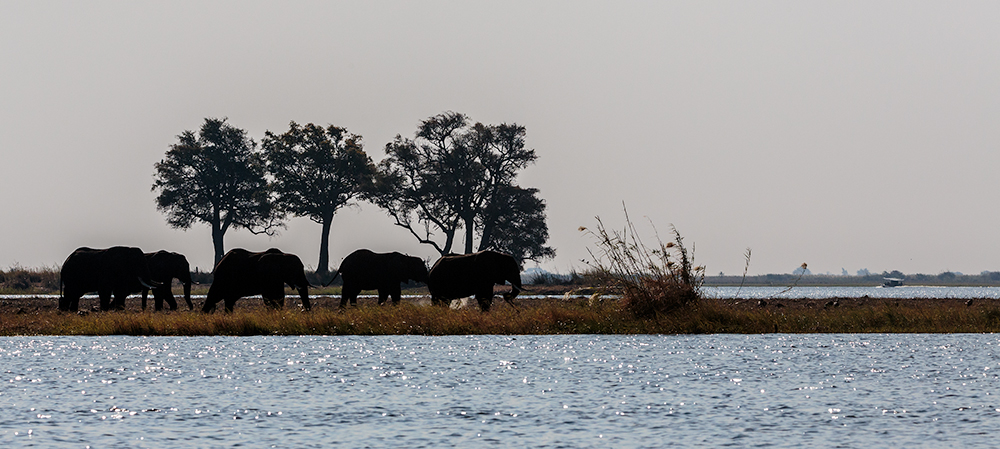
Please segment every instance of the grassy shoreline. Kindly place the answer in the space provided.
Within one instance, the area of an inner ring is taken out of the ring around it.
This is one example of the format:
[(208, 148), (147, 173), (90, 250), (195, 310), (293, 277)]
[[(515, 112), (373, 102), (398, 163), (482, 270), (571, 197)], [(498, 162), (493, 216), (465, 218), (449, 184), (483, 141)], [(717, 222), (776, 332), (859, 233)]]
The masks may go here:
[(308, 313), (295, 307), (276, 310), (246, 303), (231, 314), (181, 311), (162, 313), (134, 311), (75, 314), (46, 309), (7, 311), (0, 313), (0, 336), (84, 335), (89, 336), (118, 335), (153, 336), (346, 335), (459, 335), (482, 334), (511, 335), (578, 334), (704, 334), (721, 333), (744, 334), (782, 333), (981, 333), (1000, 332), (1000, 300), (977, 299), (969, 306), (966, 300), (937, 299), (883, 300), (861, 300), (841, 298), (831, 307), (832, 300), (787, 300), (762, 307), (753, 302), (706, 299), (694, 305), (652, 318), (640, 319), (620, 307), (618, 300), (590, 304), (586, 299), (521, 301), (518, 308), (500, 304), (488, 314), (472, 309), (454, 310), (405, 302), (397, 307), (368, 305), (340, 311), (331, 303), (319, 305)]

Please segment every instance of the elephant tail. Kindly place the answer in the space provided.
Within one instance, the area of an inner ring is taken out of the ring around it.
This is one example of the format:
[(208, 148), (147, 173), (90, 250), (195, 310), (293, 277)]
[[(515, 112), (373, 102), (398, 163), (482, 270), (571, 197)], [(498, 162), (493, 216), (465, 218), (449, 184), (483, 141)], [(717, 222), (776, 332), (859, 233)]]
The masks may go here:
[(324, 284), (323, 283), (323, 287), (327, 287), (334, 282), (334, 280), (338, 277), (339, 273), (339, 269), (337, 272), (336, 270), (330, 280)]

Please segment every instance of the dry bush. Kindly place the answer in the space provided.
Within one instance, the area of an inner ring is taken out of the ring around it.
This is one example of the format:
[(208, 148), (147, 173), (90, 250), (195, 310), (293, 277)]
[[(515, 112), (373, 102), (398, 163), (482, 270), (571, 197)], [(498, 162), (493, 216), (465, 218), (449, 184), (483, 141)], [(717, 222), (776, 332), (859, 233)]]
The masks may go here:
[(58, 267), (26, 268), (15, 263), (7, 271), (0, 271), (0, 289), (17, 293), (37, 293), (59, 291), (60, 271)]
[(693, 266), (693, 254), (684, 247), (682, 238), (676, 228), (671, 226), (674, 240), (664, 243), (654, 229), (657, 245), (653, 248), (646, 247), (625, 210), (626, 225), (622, 231), (609, 231), (598, 216), (596, 230), (580, 229), (596, 238), (598, 248), (596, 253), (589, 249), (592, 267), (597, 275), (603, 279), (605, 284), (619, 291), (622, 296), (621, 302), (624, 308), (638, 318), (653, 318), (696, 303), (702, 298), (701, 287), (704, 280), (704, 267)]

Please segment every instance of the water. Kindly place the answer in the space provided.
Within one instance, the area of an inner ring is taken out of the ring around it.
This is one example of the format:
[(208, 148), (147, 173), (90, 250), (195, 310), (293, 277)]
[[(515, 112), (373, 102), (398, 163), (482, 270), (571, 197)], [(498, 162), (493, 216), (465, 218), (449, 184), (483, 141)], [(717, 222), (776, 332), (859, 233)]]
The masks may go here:
[(788, 287), (746, 287), (704, 287), (703, 291), (708, 297), (757, 299), (770, 298), (806, 298), (815, 299), (838, 298), (859, 298), (863, 297), (878, 298), (959, 298), (963, 299), (986, 298), (996, 299), (1000, 297), (1000, 287), (968, 287), (906, 286), (886, 288), (880, 287), (795, 287), (789, 290)]
[(0, 339), (0, 446), (15, 447), (180, 447), (385, 447), (496, 446), (527, 447), (798, 446), (847, 447), (883, 446), (906, 447), (993, 447), (1000, 418), (999, 337), (994, 335), (766, 335), (653, 336), (259, 337), (14, 337)]
[[(858, 298), (866, 296), (873, 298), (957, 298), (968, 299), (985, 298), (1000, 299), (1000, 287), (905, 286), (889, 288), (877, 287), (840, 287), (834, 286), (812, 287), (795, 287), (789, 290), (788, 287), (773, 287), (746, 286), (742, 287), (702, 287), (707, 297), (756, 299), (771, 298), (806, 298), (815, 299), (838, 298)], [(45, 298), (58, 299), (59, 295), (0, 295), (0, 299)], [(530, 295), (531, 286), (527, 286), (526, 293), (518, 296), (529, 298), (562, 298), (564, 295)], [(411, 300), (427, 297), (422, 295), (402, 295), (404, 299)], [(193, 300), (204, 300), (205, 295), (192, 295)], [(377, 298), (379, 295), (359, 295), (360, 298)], [(320, 295), (324, 297), (340, 298), (340, 295)], [(97, 295), (85, 295), (84, 298), (95, 299)], [(132, 294), (131, 298), (139, 297)]]

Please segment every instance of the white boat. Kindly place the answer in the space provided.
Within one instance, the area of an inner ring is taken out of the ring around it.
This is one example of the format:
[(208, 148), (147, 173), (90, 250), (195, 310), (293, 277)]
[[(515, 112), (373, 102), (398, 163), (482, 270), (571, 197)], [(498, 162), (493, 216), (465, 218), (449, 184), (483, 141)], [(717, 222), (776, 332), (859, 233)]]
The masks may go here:
[(903, 278), (893, 278), (885, 277), (882, 286), (885, 287), (897, 287), (903, 285)]

